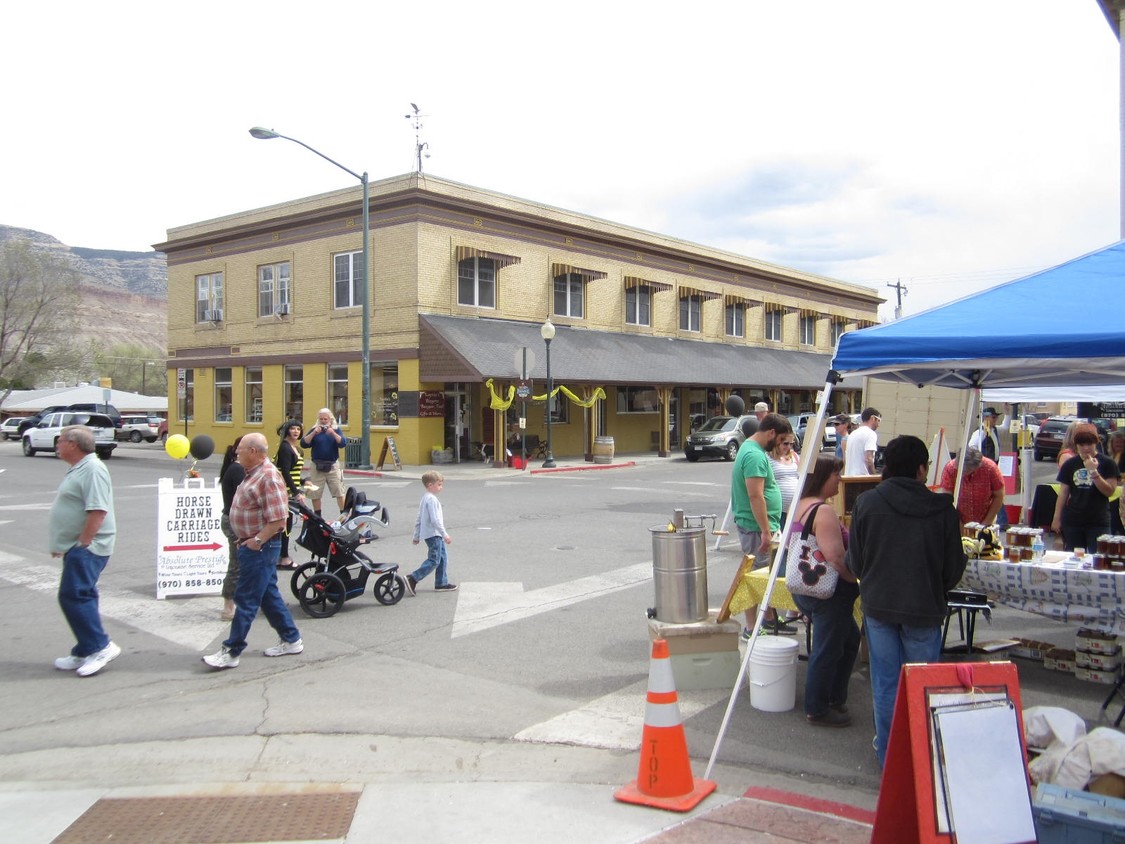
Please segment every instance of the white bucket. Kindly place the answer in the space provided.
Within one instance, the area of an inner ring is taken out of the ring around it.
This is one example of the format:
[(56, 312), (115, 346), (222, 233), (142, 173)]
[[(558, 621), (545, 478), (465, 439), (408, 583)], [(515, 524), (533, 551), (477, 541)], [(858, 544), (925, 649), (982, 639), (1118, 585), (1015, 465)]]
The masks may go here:
[(798, 660), (798, 642), (792, 638), (759, 635), (749, 662), (748, 671), (751, 704), (754, 709), (770, 712), (784, 712), (794, 708), (796, 695), (796, 664)]

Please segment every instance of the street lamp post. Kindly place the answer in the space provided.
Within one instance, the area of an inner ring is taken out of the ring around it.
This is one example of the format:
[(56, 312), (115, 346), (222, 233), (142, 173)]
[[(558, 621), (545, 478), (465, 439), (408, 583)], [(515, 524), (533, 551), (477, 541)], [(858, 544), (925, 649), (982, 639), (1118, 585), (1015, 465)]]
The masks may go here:
[(370, 426), (371, 410), (370, 337), (370, 293), (371, 279), (368, 171), (360, 175), (301, 141), (261, 127), (253, 127), (248, 131), (255, 139), (268, 139), (281, 138), (292, 141), (314, 153), (359, 180), (362, 186), (362, 246), (364, 278), (362, 288), (362, 353), (361, 357), (362, 377), (361, 397), (362, 411), (360, 469), (371, 469)]
[(546, 347), (546, 366), (547, 392), (545, 409), (547, 432), (546, 457), (543, 464), (543, 468), (552, 468), (556, 466), (553, 456), (552, 445), (552, 416), (551, 405), (553, 389), (550, 361), (550, 346), (556, 332), (555, 328), (548, 317), (547, 321), (541, 326), (540, 332)]

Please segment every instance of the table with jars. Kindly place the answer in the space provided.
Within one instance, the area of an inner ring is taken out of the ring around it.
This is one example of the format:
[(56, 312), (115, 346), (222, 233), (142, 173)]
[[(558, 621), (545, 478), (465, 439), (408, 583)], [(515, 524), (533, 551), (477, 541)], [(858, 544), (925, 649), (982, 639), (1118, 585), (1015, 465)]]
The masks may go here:
[(1015, 525), (1004, 533), (1000, 559), (983, 559), (970, 557), (960, 588), (983, 592), (998, 603), (1065, 622), (1125, 635), (1125, 536), (1100, 536), (1094, 549), (1077, 548), (1072, 552), (1043, 550), (1043, 530)]

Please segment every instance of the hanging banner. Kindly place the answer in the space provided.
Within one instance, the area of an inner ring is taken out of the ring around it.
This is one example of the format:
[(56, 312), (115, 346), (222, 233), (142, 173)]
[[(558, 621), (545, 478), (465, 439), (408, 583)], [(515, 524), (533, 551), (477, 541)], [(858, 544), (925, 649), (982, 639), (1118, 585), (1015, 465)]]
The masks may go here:
[(179, 485), (171, 478), (159, 478), (158, 483), (158, 536), (156, 581), (158, 599), (186, 595), (219, 595), (228, 565), (228, 542), (221, 529), (222, 492), (216, 479), (212, 488), (205, 487), (203, 479), (189, 478)]

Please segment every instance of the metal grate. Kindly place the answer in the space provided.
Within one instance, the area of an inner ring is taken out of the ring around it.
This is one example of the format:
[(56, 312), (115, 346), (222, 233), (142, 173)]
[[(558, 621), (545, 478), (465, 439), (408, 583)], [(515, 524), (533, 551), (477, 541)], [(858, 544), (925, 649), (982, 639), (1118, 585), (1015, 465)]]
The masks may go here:
[(54, 840), (53, 844), (229, 844), (233, 842), (269, 842), (341, 839), (347, 836), (359, 798), (359, 792), (234, 796), (204, 796), (160, 798), (106, 798), (96, 803)]

